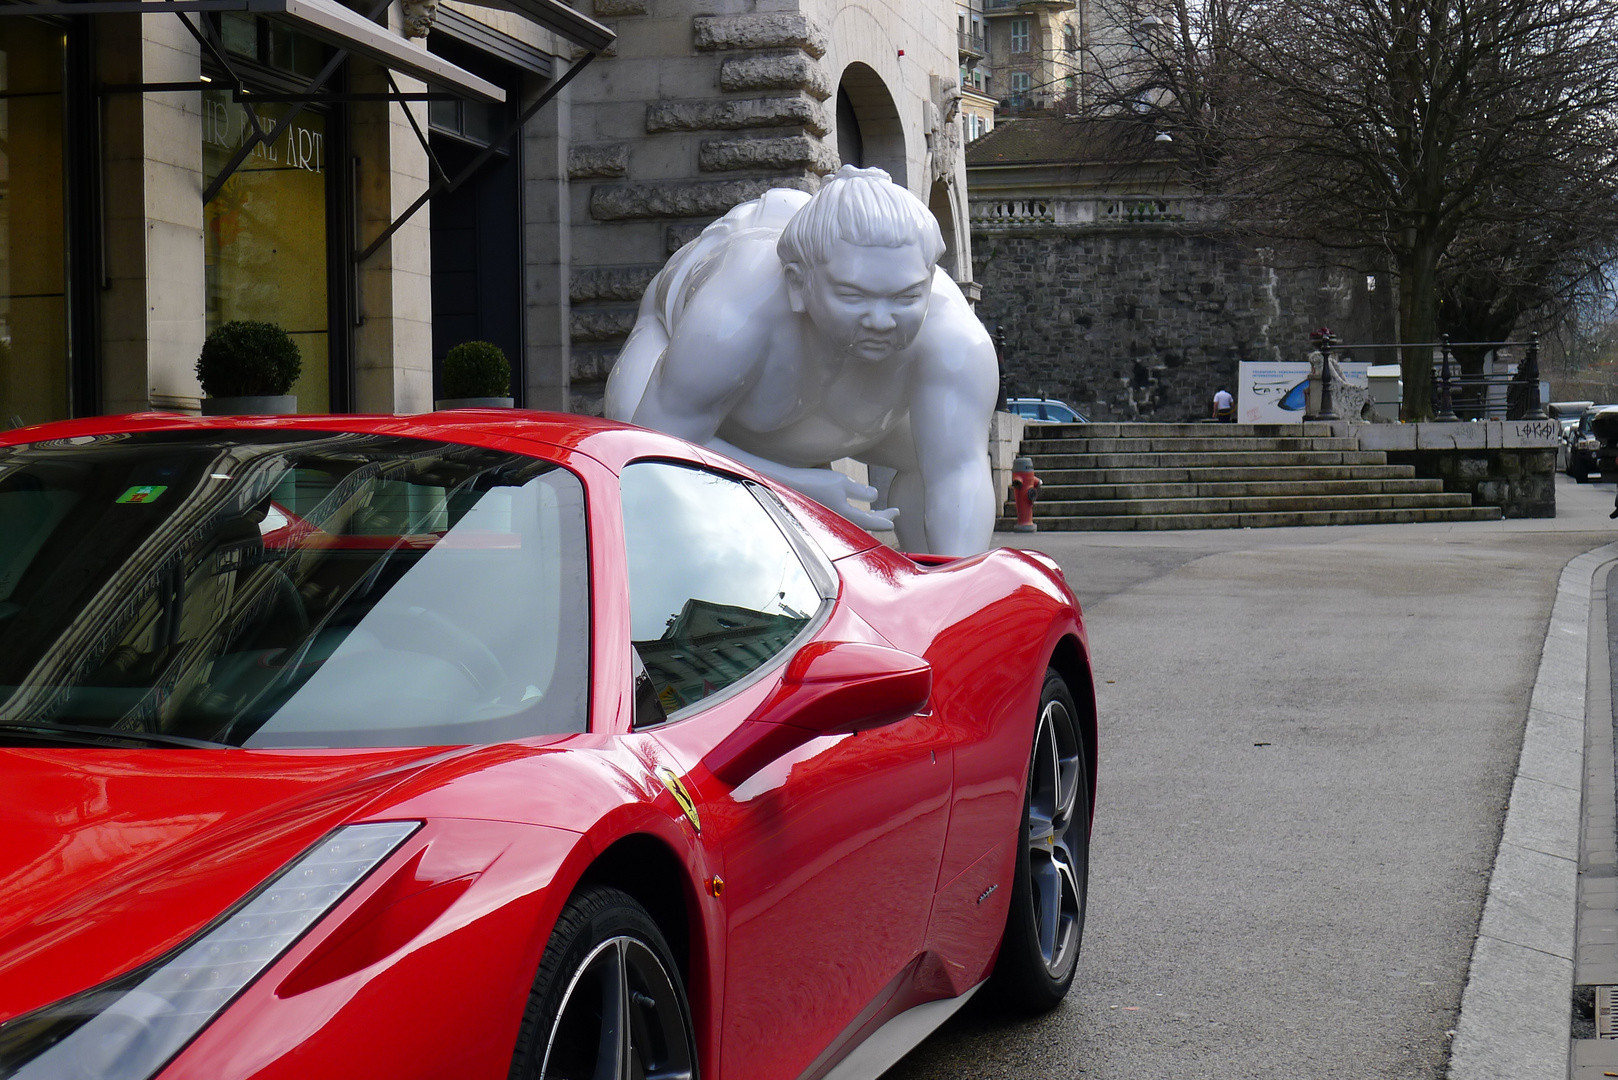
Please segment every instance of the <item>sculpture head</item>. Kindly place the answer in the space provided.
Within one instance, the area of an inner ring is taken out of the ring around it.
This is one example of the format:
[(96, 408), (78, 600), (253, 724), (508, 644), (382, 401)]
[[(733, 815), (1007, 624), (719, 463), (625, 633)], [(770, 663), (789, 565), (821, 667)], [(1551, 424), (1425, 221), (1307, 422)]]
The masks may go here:
[(929, 305), (934, 270), (945, 246), (937, 220), (915, 195), (897, 184), (882, 169), (844, 166), (788, 222), (777, 245), (793, 310), (805, 314), (831, 343), (860, 359), (876, 363), (907, 347), (920, 331)]

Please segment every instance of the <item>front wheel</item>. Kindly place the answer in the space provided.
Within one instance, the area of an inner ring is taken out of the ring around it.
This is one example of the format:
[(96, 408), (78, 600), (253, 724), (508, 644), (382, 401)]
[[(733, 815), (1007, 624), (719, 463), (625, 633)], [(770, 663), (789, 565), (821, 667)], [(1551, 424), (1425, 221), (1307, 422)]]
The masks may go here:
[(694, 1034), (689, 1008), (677, 968), (664, 937), (644, 908), (625, 892), (607, 887), (586, 887), (568, 901), (547, 944), (520, 1030), (511, 1074), (512, 1080), (694, 1080), (698, 1075)]
[(1000, 998), (1009, 1006), (1028, 1013), (1048, 1012), (1062, 1000), (1072, 983), (1082, 941), (1087, 892), (1090, 803), (1084, 748), (1073, 698), (1063, 678), (1053, 670), (1047, 671), (1041, 695), (1006, 928), (993, 976)]

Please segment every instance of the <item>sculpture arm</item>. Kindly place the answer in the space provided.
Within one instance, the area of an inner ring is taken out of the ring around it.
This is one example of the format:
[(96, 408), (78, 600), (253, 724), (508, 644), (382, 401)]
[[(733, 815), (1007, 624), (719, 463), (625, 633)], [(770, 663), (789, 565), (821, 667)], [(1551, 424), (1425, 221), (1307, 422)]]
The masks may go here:
[(707, 441), (704, 445), (788, 486), (830, 509), (863, 528), (873, 531), (888, 531), (894, 529), (894, 519), (900, 514), (897, 509), (863, 510), (853, 506), (851, 500), (870, 502), (877, 497), (877, 490), (832, 469), (792, 467), (746, 452), (715, 436)]
[(910, 417), (923, 496), (925, 534), (930, 553), (967, 556), (987, 549), (991, 542), (996, 501), (986, 447), (998, 385), (998, 371), (992, 343), (982, 325), (967, 311), (937, 337), (917, 381)]

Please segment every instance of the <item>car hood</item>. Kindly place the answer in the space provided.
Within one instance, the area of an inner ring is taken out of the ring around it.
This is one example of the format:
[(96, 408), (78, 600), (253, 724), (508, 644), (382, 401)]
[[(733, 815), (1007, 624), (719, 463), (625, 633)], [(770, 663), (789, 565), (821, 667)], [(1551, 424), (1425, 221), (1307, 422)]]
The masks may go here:
[(134, 750), (0, 748), (0, 951), (0, 1022), (114, 977), (167, 952), (197, 932), (332, 828), (358, 815), (398, 782), (446, 755), (442, 748), (350, 751)]

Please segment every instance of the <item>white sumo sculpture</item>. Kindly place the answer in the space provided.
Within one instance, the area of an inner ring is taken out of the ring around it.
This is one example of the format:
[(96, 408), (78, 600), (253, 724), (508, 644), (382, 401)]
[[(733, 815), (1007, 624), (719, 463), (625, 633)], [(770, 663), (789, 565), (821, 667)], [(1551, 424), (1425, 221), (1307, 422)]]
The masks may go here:
[[(936, 265), (945, 247), (937, 221), (920, 200), (880, 170), (845, 166), (814, 195), (778, 188), (735, 208), (678, 251), (652, 281), (606, 388), (605, 415), (664, 431), (715, 449), (779, 480), (870, 530), (894, 529), (903, 550), (953, 555), (981, 552), (990, 545), (996, 507), (986, 445), (999, 380), (992, 342), (953, 280)], [(826, 466), (845, 456), (866, 462), (878, 487), (866, 487)], [(886, 509), (859, 510), (850, 499)]]

